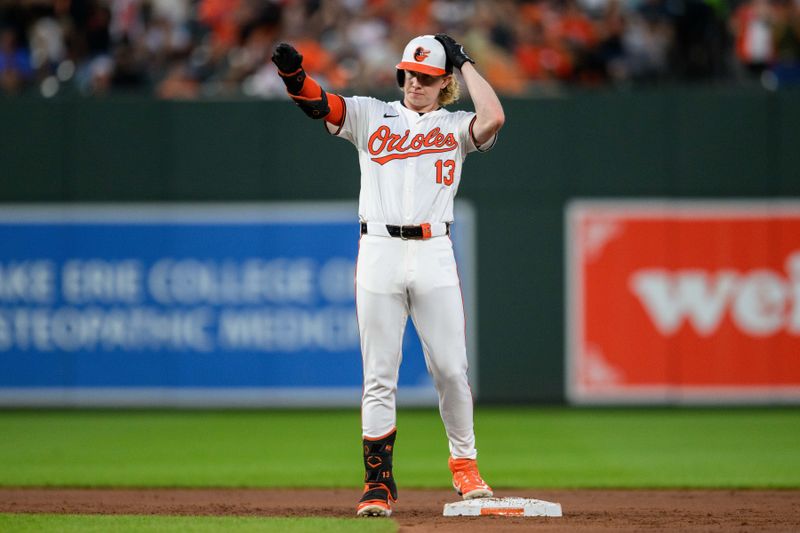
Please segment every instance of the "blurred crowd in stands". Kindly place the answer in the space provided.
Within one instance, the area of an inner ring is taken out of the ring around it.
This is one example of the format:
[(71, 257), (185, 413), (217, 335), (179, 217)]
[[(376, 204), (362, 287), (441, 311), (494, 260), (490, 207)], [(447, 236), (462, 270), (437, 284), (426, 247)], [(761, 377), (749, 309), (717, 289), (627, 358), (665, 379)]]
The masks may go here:
[(284, 95), (284, 88), (269, 58), (276, 43), (290, 41), (304, 54), (306, 69), (329, 90), (350, 94), (380, 94), (396, 90), (394, 68), (407, 41), (414, 35), (447, 32), (460, 40), (497, 91), (509, 95), (526, 95), (568, 87), (622, 87), (690, 83), (762, 84), (769, 89), (800, 84), (800, 0), (248, 0), (0, 0), (0, 93), (42, 95), (100, 95), (130, 92), (174, 99), (242, 96), (270, 98)]

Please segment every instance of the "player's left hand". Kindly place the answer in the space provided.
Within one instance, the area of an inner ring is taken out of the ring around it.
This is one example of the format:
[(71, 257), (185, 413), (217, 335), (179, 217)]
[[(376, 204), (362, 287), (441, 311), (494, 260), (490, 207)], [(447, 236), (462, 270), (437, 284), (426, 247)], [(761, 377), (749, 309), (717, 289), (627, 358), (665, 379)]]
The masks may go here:
[(455, 67), (461, 69), (464, 63), (468, 62), (474, 64), (475, 62), (465, 51), (463, 46), (455, 41), (453, 38), (446, 34), (442, 33), (439, 33), (434, 36), (444, 47), (447, 57)]

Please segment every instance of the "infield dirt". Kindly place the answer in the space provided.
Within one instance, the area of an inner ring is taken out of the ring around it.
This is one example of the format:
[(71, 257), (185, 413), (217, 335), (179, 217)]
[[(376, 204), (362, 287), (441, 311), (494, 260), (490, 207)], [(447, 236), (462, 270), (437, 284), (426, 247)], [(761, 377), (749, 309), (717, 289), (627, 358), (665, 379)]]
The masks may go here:
[[(442, 517), (443, 505), (458, 499), (451, 490), (403, 490), (395, 507), (393, 518), (399, 525), (401, 533), (426, 531), (466, 533), (481, 531), (580, 531), (640, 531), (646, 529), (693, 531), (800, 531), (800, 490), (501, 490), (495, 495), (536, 498), (561, 503), (565, 516), (558, 518), (480, 517)], [(71, 489), (49, 488), (2, 488), (0, 492), (0, 512), (29, 513), (276, 516), (315, 517), (352, 517), (360, 492), (348, 489), (310, 490), (286, 489)]]

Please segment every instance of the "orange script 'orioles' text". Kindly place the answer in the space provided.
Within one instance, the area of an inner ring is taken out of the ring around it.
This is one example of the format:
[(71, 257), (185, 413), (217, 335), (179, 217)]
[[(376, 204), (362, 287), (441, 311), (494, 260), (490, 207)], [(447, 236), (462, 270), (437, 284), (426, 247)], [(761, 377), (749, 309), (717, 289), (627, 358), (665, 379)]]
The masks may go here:
[(371, 159), (381, 165), (391, 160), (415, 157), (431, 153), (437, 153), (448, 152), (456, 149), (458, 145), (453, 133), (442, 134), (438, 127), (432, 129), (426, 134), (417, 134), (409, 140), (410, 131), (406, 130), (403, 136), (391, 132), (390, 128), (384, 125), (379, 127), (370, 137), (368, 143), (368, 148), (371, 155), (376, 156), (385, 150), (387, 154), (381, 157), (375, 157)]

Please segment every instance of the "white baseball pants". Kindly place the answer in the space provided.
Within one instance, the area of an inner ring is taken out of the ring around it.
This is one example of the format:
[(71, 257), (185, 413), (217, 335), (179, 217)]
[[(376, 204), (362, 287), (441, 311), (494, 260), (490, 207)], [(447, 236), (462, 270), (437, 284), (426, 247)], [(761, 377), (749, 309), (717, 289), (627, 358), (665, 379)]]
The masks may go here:
[(402, 339), (407, 319), (410, 314), (421, 341), (427, 367), (433, 378), (439, 397), (440, 412), (449, 441), (451, 456), (458, 458), (476, 458), (473, 422), (473, 403), (467, 376), (467, 366), (464, 313), (460, 285), (451, 241), (447, 236), (424, 240), (411, 240), (363, 234), (360, 241), (356, 275), (357, 310), (363, 363), (364, 383), (362, 402), (362, 428), (364, 437), (375, 438), (388, 434), (396, 426), (396, 397), (398, 374), (402, 356)]

